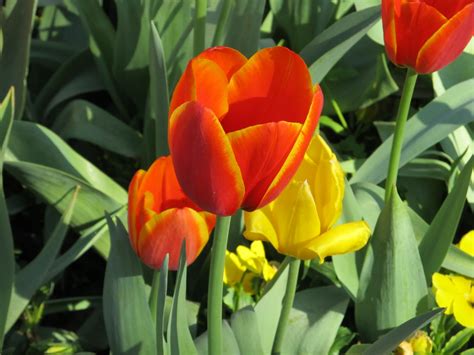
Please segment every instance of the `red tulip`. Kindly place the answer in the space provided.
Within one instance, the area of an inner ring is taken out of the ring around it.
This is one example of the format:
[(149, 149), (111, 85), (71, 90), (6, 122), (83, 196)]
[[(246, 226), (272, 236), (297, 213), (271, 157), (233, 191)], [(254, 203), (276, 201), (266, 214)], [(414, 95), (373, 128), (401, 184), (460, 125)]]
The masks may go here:
[(129, 187), (129, 198), (128, 221), (130, 238), (133, 249), (146, 265), (156, 269), (161, 267), (165, 255), (169, 253), (169, 268), (175, 271), (178, 267), (180, 252), (182, 241), (186, 238), (186, 255), (188, 264), (192, 263), (200, 253), (208, 240), (215, 223), (215, 216), (199, 210), (185, 195), (177, 182), (171, 158), (169, 156), (157, 159), (147, 171), (141, 170), (137, 171), (132, 180)]
[(178, 180), (186, 194), (202, 209), (221, 215), (231, 215), (240, 207), (251, 211), (263, 206), (275, 199), (291, 179), (303, 158), (317, 124), (323, 103), (323, 96), (319, 86), (313, 88), (309, 72), (303, 60), (295, 53), (283, 47), (267, 48), (259, 51), (248, 60), (236, 50), (225, 47), (215, 47), (205, 51), (190, 61), (173, 94), (170, 110), (169, 141), (170, 149)]
[(398, 65), (411, 67), (418, 73), (429, 73), (439, 70), (456, 59), (467, 45), (474, 33), (474, 0), (382, 0), (382, 16), (386, 51), (391, 61)]

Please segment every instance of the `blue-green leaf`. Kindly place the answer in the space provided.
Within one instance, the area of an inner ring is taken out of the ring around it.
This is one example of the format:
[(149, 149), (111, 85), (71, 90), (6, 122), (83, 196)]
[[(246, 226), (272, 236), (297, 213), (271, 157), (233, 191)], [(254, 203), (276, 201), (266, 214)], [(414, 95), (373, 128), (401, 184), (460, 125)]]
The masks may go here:
[(232, 314), (231, 321), (231, 326), (240, 349), (241, 354), (252, 354), (256, 355), (265, 354), (262, 348), (260, 332), (257, 317), (253, 307), (247, 306)]

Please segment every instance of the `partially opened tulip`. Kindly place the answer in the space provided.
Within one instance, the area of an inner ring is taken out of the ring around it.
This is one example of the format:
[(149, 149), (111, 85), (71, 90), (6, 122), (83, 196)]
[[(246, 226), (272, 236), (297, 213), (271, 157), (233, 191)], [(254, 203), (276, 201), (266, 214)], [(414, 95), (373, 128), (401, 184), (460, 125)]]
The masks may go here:
[(223, 216), (231, 215), (239, 208), (254, 210), (265, 205), (275, 199), (288, 183), (298, 168), (317, 124), (323, 103), (323, 96), (319, 86), (313, 87), (309, 72), (303, 60), (288, 48), (280, 47), (262, 49), (248, 59), (234, 49), (223, 47), (215, 47), (204, 51), (190, 62), (176, 87), (171, 101), (169, 129), (169, 143), (177, 177), (185, 193), (202, 209)]
[(355, 222), (334, 226), (342, 212), (342, 201), (344, 193), (344, 174), (335, 156), (329, 147), (320, 136), (315, 136), (293, 180), (277, 199), (259, 210), (244, 213), (245, 227), (244, 236), (251, 240), (261, 240), (269, 242), (282, 254), (305, 260), (317, 258), (322, 262), (326, 257), (355, 251), (363, 247), (367, 242), (371, 232), (367, 224), (363, 221)]
[(474, 33), (474, 0), (382, 0), (382, 16), (386, 51), (391, 61), (398, 65), (410, 67), (418, 73), (429, 73), (439, 70), (456, 59), (467, 45)]
[(169, 268), (177, 271), (182, 242), (186, 239), (186, 256), (188, 264), (192, 263), (200, 253), (208, 240), (215, 223), (215, 215), (199, 210), (185, 195), (177, 182), (171, 158), (166, 156), (156, 160), (147, 171), (141, 170), (137, 171), (132, 180), (129, 187), (129, 198), (128, 221), (131, 245), (143, 262), (152, 268), (159, 269), (166, 254), (169, 254)]

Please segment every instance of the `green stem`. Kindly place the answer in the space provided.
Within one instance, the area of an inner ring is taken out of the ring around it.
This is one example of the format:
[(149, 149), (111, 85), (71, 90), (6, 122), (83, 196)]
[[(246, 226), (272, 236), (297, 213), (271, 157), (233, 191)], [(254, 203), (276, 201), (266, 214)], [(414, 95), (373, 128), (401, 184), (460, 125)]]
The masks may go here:
[(325, 94), (329, 99), (334, 110), (341, 124), (344, 129), (348, 129), (348, 125), (346, 120), (337, 102), (334, 98), (328, 85), (323, 83), (321, 85)]
[(407, 72), (401, 98), (398, 110), (394, 135), (393, 140), (387, 177), (385, 187), (385, 202), (389, 199), (394, 186), (396, 186), (398, 172), (404, 136), (404, 132), (411, 102), (417, 78), (417, 73), (411, 69), (408, 69)]
[(207, 0), (195, 0), (195, 12), (194, 35), (194, 55), (197, 55), (203, 51), (205, 47), (205, 36), (207, 8)]
[(283, 300), (283, 304), (273, 345), (272, 354), (280, 354), (283, 341), (291, 309), (292, 308), (296, 290), (298, 278), (298, 274), (300, 265), (300, 259), (294, 259), (290, 261), (289, 268), (289, 272), (285, 294)]
[(220, 13), (215, 33), (213, 41), (213, 46), (220, 46), (224, 45), (227, 26), (229, 18), (233, 5), (234, 0), (224, 0), (223, 3), (221, 13)]
[(225, 254), (230, 226), (231, 216), (217, 216), (211, 252), (210, 274), (208, 292), (208, 343), (209, 355), (219, 355), (223, 353), (222, 330), (222, 308), (223, 286), (223, 279), (225, 259)]

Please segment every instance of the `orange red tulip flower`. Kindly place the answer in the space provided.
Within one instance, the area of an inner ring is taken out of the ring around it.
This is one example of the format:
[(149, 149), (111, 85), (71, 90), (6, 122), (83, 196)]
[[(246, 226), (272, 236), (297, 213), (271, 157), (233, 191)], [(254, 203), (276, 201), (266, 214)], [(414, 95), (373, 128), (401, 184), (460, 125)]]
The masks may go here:
[(186, 255), (188, 264), (192, 263), (200, 253), (208, 240), (215, 223), (215, 216), (199, 209), (188, 199), (181, 189), (177, 181), (170, 156), (157, 159), (147, 171), (141, 170), (137, 171), (132, 180), (129, 187), (129, 204), (128, 217), (129, 233), (132, 247), (144, 263), (153, 268), (159, 269), (166, 254), (169, 254), (169, 268), (177, 271), (182, 242), (186, 238)]
[(191, 60), (176, 87), (171, 101), (169, 129), (170, 149), (178, 180), (186, 194), (202, 209), (220, 215), (231, 215), (239, 208), (254, 210), (274, 200), (291, 179), (303, 158), (317, 124), (323, 104), (323, 96), (319, 86), (313, 87), (309, 72), (304, 62), (297, 54), (283, 47), (278, 47), (262, 49), (248, 59), (236, 50), (225, 47), (215, 47), (207, 50)]
[(386, 51), (391, 61), (398, 65), (410, 67), (419, 73), (429, 73), (439, 70), (456, 59), (467, 45), (474, 33), (474, 0), (382, 0), (382, 16)]

